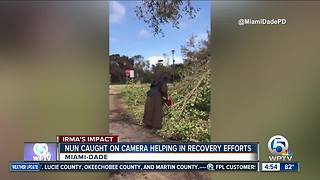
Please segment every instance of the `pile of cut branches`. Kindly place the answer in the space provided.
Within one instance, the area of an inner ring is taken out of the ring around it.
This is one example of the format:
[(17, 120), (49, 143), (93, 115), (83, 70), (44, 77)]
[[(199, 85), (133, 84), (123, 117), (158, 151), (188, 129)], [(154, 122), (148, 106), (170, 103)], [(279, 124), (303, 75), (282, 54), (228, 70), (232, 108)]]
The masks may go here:
[(200, 142), (206, 142), (210, 140), (209, 131), (208, 132), (209, 126), (210, 98), (210, 79), (209, 60), (204, 63), (194, 63), (188, 68), (184, 72), (184, 78), (179, 82), (174, 83), (169, 89), (169, 93), (174, 103), (170, 108), (165, 108), (165, 112), (166, 116), (164, 118), (163, 128), (160, 131), (160, 135), (166, 138), (177, 140), (191, 142), (189, 141)]

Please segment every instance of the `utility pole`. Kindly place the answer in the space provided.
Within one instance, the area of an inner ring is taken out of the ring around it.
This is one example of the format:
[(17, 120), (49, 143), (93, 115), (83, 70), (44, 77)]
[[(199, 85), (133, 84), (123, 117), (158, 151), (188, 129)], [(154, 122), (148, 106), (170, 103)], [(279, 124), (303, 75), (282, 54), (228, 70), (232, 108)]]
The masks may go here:
[(172, 79), (174, 83), (175, 75), (175, 66), (174, 68), (175, 64), (174, 56), (175, 50), (170, 51), (172, 52), (172, 57), (173, 65), (172, 69), (173, 67), (173, 76)]

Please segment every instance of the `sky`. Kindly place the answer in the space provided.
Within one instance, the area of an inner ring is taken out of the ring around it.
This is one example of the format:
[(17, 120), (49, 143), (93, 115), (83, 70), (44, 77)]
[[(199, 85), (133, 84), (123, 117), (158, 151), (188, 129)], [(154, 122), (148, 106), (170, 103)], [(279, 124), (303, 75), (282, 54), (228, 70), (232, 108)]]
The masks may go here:
[(116, 54), (125, 55), (131, 57), (135, 55), (141, 55), (152, 64), (157, 63), (159, 59), (164, 59), (162, 54), (166, 53), (170, 58), (170, 64), (172, 64), (172, 59), (171, 50), (175, 50), (175, 54), (174, 57), (177, 63), (182, 63), (181, 45), (185, 45), (187, 40), (193, 35), (196, 35), (198, 39), (202, 39), (206, 38), (206, 31), (210, 31), (211, 5), (211, 1), (193, 1), (192, 5), (200, 9), (195, 19), (183, 18), (183, 22), (180, 22), (180, 29), (173, 28), (171, 24), (162, 26), (163, 31), (165, 36), (163, 37), (160, 35), (154, 36), (150, 27), (141, 20), (138, 19), (135, 15), (134, 9), (139, 2), (137, 1), (110, 1), (109, 8), (110, 8), (109, 15), (109, 42), (110, 54)]

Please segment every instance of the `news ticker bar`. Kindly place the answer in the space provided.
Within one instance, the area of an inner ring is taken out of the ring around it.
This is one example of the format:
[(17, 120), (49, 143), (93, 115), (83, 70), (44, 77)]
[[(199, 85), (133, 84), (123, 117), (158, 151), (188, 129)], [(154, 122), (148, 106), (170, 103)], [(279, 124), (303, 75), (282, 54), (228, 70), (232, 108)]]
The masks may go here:
[(259, 169), (259, 162), (239, 162), (235, 163), (227, 162), (189, 162), (179, 163), (175, 162), (170, 163), (164, 162), (159, 163), (151, 162), (123, 162), (125, 163), (99, 162), (94, 163), (86, 162), (75, 162), (77, 163), (69, 162), (9, 162), (9, 168), (10, 172), (99, 172), (122, 171), (222, 171), (231, 172), (246, 171), (257, 172)]
[(300, 164), (297, 162), (265, 162), (261, 162), (261, 171), (264, 172), (299, 172), (300, 170)]
[(300, 164), (297, 162), (265, 162), (261, 163), (257, 162), (182, 162), (184, 163), (176, 162), (170, 162), (172, 163), (164, 162), (122, 162), (124, 163), (116, 162), (98, 162), (94, 163), (88, 162), (9, 162), (9, 168), (10, 172), (91, 172), (100, 172), (123, 171), (199, 171), (236, 172), (240, 171), (257, 172), (259, 171), (264, 172), (300, 172)]

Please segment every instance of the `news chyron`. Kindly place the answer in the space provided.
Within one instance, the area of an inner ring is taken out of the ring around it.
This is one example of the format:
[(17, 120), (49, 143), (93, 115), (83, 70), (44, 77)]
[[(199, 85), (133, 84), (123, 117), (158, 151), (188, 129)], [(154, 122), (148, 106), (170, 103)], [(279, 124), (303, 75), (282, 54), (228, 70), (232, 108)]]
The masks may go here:
[(271, 155), (268, 156), (269, 160), (269, 162), (262, 162), (261, 165), (261, 171), (266, 172), (299, 172), (300, 170), (300, 166), (298, 162), (292, 162), (293, 160), (293, 155), (292, 151), (289, 147), (289, 143), (286, 137), (285, 137), (281, 135), (273, 135), (269, 140), (267, 144), (268, 148), (269, 151)]
[(191, 142), (187, 143), (161, 142), (150, 143), (140, 142), (119, 142), (119, 136), (115, 135), (69, 135), (65, 136), (57, 136), (57, 142), (28, 142), (24, 143), (24, 161), (9, 161), (9, 172), (96, 172), (135, 171), (199, 171), (222, 172), (271, 172), (276, 173), (283, 172), (287, 173), (291, 172), (295, 173), (300, 171), (300, 166), (299, 162), (294, 162), (294, 157), (292, 149), (289, 145), (289, 140), (283, 135), (275, 135), (270, 137), (268, 141), (264, 142), (268, 147), (264, 149), (269, 153), (265, 161), (261, 161), (259, 156), (260, 146), (260, 142), (217, 142), (197, 143)]

